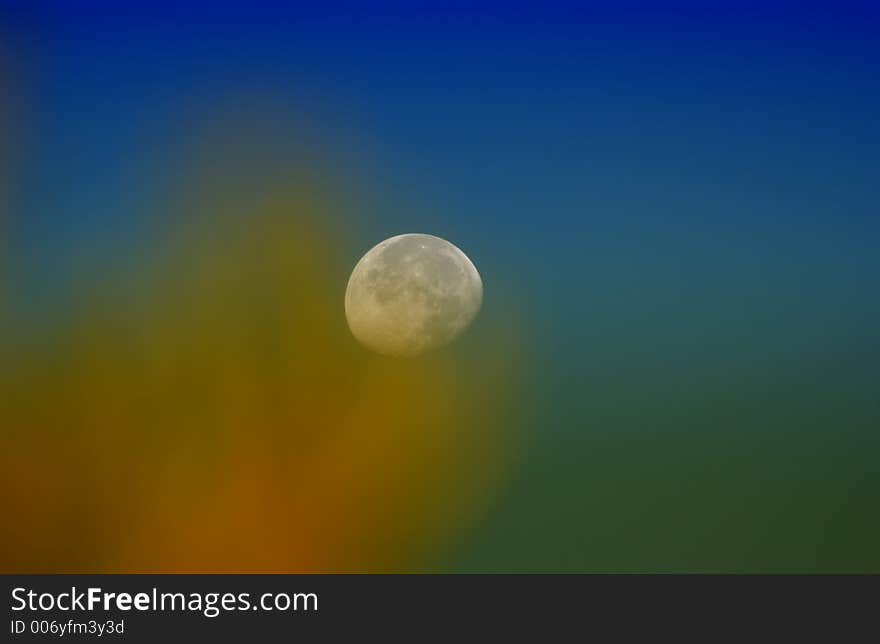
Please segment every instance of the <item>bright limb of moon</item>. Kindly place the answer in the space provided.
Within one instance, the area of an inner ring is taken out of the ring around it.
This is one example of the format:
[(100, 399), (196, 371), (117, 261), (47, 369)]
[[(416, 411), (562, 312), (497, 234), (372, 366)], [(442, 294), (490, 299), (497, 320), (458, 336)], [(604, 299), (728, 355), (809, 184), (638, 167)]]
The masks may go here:
[(379, 353), (396, 356), (413, 356), (449, 343), (462, 333), (474, 319), (482, 304), (483, 284), (476, 267), (460, 249), (444, 239), (427, 234), (409, 233), (389, 238), (372, 248), (359, 260), (349, 279), (345, 296), (345, 313), (351, 333), (365, 346)]

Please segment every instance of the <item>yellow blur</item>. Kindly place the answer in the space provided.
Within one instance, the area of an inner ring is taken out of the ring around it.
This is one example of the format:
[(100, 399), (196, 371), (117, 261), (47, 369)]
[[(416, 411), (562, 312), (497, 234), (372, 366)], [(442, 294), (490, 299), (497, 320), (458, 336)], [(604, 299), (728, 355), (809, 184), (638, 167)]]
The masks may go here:
[[(77, 287), (77, 305), (22, 344), (20, 332), (1, 327), (0, 347), (7, 358), (0, 373), (0, 524), (0, 571), (5, 572), (352, 572), (442, 569), (443, 558), (479, 516), (503, 472), (512, 441), (505, 429), (516, 366), (509, 330), (493, 330), (494, 343), (451, 349), (418, 360), (395, 360), (368, 353), (349, 336), (341, 309), (347, 271), (357, 257), (339, 257), (340, 216), (324, 206), (318, 189), (295, 168), (247, 199), (232, 175), (204, 177), (178, 200), (179, 211), (164, 213), (170, 232), (137, 271), (119, 272), (107, 265)], [(0, 301), (6, 318), (12, 303)]]

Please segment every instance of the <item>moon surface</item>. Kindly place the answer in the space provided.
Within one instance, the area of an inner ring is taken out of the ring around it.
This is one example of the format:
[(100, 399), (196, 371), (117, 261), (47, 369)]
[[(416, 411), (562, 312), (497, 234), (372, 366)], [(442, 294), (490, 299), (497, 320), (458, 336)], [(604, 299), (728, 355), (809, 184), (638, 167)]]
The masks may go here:
[(481, 307), (483, 291), (482, 280), (475, 266), (459, 248), (444, 239), (427, 234), (409, 233), (389, 238), (376, 245), (359, 260), (349, 279), (345, 295), (345, 312), (349, 327), (355, 338), (368, 348), (382, 354), (394, 356), (414, 356), (449, 343), (457, 337), (469, 326)]

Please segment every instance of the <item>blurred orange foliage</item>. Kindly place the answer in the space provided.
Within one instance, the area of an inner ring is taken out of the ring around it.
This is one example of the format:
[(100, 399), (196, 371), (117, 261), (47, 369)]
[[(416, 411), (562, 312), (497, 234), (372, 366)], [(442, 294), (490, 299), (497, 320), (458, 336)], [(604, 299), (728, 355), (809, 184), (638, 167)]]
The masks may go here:
[(134, 275), (108, 267), (79, 288), (77, 309), (47, 325), (51, 332), (24, 347), (18, 334), (7, 329), (0, 338), (6, 359), (0, 374), (0, 516), (0, 568), (4, 572), (266, 572), (398, 571), (442, 569), (442, 555), (484, 504), (503, 470), (512, 441), (505, 429), (515, 370), (515, 353), (503, 333), (467, 352), (453, 348), (419, 360), (396, 360), (370, 354), (352, 340), (344, 323), (342, 300), (348, 269), (357, 258), (338, 258), (340, 231), (308, 182), (283, 175), (282, 187), (265, 186), (254, 199), (241, 198), (231, 177), (208, 177), (205, 193), (187, 196), (164, 242)]

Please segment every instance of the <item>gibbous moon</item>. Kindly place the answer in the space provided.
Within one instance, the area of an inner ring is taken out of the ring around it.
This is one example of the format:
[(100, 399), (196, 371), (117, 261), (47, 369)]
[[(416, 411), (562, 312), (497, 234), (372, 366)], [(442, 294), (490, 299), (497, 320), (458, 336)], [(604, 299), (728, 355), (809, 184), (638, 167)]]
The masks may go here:
[(385, 355), (400, 356), (413, 356), (449, 343), (468, 327), (481, 307), (483, 290), (481, 278), (475, 266), (461, 250), (446, 240), (431, 235), (411, 233), (388, 238), (369, 250), (356, 265), (349, 279), (345, 296), (345, 312), (349, 327), (355, 338), (368, 348)]

